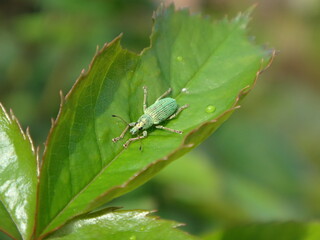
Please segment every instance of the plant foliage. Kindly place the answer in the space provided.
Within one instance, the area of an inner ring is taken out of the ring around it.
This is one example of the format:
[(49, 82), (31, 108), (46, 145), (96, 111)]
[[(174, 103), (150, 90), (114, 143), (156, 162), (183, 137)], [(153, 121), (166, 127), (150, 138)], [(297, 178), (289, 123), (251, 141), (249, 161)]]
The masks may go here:
[[(52, 127), (48, 137), (40, 171), (38, 193), (36, 188), (37, 178), (36, 158), (30, 140), (22, 133), (13, 117), (9, 118), (3, 109), (0, 116), (1, 156), (1, 175), (0, 211), (5, 220), (0, 219), (0, 228), (15, 238), (31, 239), (32, 231), (36, 228), (33, 237), (42, 239), (58, 229), (64, 226), (66, 236), (60, 239), (76, 239), (80, 232), (92, 237), (90, 231), (99, 231), (104, 226), (106, 232), (120, 231), (121, 223), (111, 227), (113, 218), (129, 222), (131, 217), (140, 217), (152, 221), (144, 212), (112, 212), (93, 220), (80, 220), (76, 218), (100, 207), (111, 200), (132, 190), (147, 181), (168, 164), (198, 145), (218, 128), (238, 106), (241, 99), (254, 85), (258, 75), (271, 57), (271, 53), (249, 42), (246, 31), (250, 11), (231, 20), (225, 19), (217, 21), (197, 15), (190, 16), (186, 10), (175, 11), (173, 6), (166, 9), (161, 7), (155, 14), (150, 46), (138, 55), (120, 47), (121, 35), (96, 53), (87, 71), (83, 70), (79, 78), (67, 96), (62, 98), (60, 112)], [(127, 150), (123, 148), (122, 143), (129, 138), (129, 133), (122, 142), (114, 143), (110, 140), (120, 135), (125, 125), (110, 115), (120, 115), (129, 122), (136, 121), (142, 113), (143, 85), (149, 88), (148, 102), (149, 106), (170, 86), (173, 90), (171, 97), (175, 98), (179, 105), (190, 104), (189, 108), (185, 110), (176, 118), (165, 123), (167, 127), (184, 131), (182, 135), (151, 129), (146, 139), (131, 144)], [(163, 222), (160, 227), (162, 232), (176, 225)], [(93, 222), (101, 222), (101, 226), (92, 226)], [(37, 213), (34, 212), (37, 198)], [(180, 232), (175, 231), (178, 240)], [(138, 148), (142, 143), (142, 151)]]

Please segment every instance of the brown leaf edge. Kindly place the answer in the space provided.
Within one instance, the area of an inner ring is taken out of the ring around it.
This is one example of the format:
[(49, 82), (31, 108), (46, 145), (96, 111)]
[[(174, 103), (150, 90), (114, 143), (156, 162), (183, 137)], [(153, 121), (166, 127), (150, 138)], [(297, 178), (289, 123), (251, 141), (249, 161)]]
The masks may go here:
[[(151, 215), (158, 211), (154, 210), (143, 210), (139, 209), (133, 210), (117, 210), (120, 208), (115, 208), (111, 207), (106, 209), (105, 209), (95, 212), (88, 213), (78, 216), (73, 219), (69, 221), (63, 226), (58, 230), (60, 230), (64, 231), (61, 233), (57, 232), (57, 236), (55, 236), (55, 232), (51, 232), (47, 237), (54, 237), (52, 238), (64, 236), (70, 234), (73, 230), (72, 224), (85, 220), (96, 219), (100, 217), (103, 217), (108, 214), (115, 214), (128, 213), (134, 215), (138, 214), (140, 219), (141, 218), (147, 218), (151, 220), (151, 221), (155, 221), (159, 224), (161, 224), (161, 222), (165, 222), (170, 224), (172, 229), (175, 231), (179, 232), (187, 236), (193, 237), (195, 239), (199, 239), (199, 238), (184, 231), (178, 228), (186, 225), (183, 223), (176, 222), (171, 220), (161, 219), (159, 216)], [(139, 231), (143, 232), (140, 227)]]
[[(89, 206), (81, 212), (54, 229), (44, 234), (39, 236), (40, 240), (44, 238), (53, 232), (59, 229), (71, 220), (93, 210), (97, 205), (101, 205), (109, 201), (134, 189), (147, 181), (143, 179), (145, 174), (154, 176), (158, 172), (164, 167), (172, 161), (180, 157), (197, 146), (210, 135), (226, 120), (227, 120), (234, 110), (240, 108), (239, 102), (252, 90), (256, 83), (258, 78), (263, 72), (269, 68), (278, 52), (273, 49), (271, 56), (266, 67), (263, 67), (264, 59), (262, 59), (260, 69), (257, 71), (256, 76), (252, 85), (248, 85), (239, 92), (232, 107), (216, 118), (200, 125), (185, 136), (181, 145), (175, 150), (166, 156), (151, 163), (133, 176), (123, 184), (112, 188), (98, 197), (89, 204)], [(60, 105), (58, 114), (55, 120), (51, 119), (52, 123), (46, 142), (42, 159), (45, 159), (47, 148), (53, 132), (58, 123), (63, 110), (64, 103), (77, 88), (80, 82), (83, 81), (90, 71), (97, 58), (111, 45), (118, 41), (122, 38), (123, 34), (122, 33), (109, 43), (105, 43), (100, 51), (98, 45), (96, 48), (96, 52), (92, 60), (89, 65), (88, 70), (82, 69), (80, 76), (64, 98), (62, 91), (60, 91)], [(153, 30), (150, 36), (150, 45), (144, 49), (138, 54), (133, 52), (132, 53), (140, 56), (147, 50), (152, 47), (152, 37), (154, 33), (154, 24), (153, 26)], [(163, 12), (163, 7), (160, 7), (153, 16), (153, 22), (159, 13), (159, 9)], [(192, 143), (193, 139), (200, 136), (197, 143)], [(37, 197), (37, 212), (38, 210), (39, 197)], [(36, 221), (34, 232), (35, 235), (37, 223)], [(41, 161), (39, 173), (43, 165)], [(126, 192), (122, 192), (123, 188), (127, 188)], [(132, 52), (126, 49), (125, 49), (127, 52)], [(38, 189), (39, 191), (39, 181), (38, 183)]]
[[(9, 110), (10, 114), (9, 115), (5, 108), (0, 102), (0, 108), (2, 112), (3, 112), (6, 119), (10, 124), (16, 124), (24, 140), (28, 141), (29, 145), (30, 143), (31, 150), (34, 156), (36, 162), (37, 170), (37, 185), (39, 182), (39, 156), (38, 151), (39, 153), (39, 148), (35, 148), (34, 144), (30, 135), (30, 132), (29, 127), (27, 127), (25, 133), (23, 130), (20, 123), (14, 114), (12, 109)], [(11, 234), (4, 229), (2, 228), (0, 228), (1, 233), (2, 232), (13, 239), (15, 239)], [(21, 237), (22, 240), (22, 238), (21, 233), (19, 227), (16, 225), (15, 225)]]

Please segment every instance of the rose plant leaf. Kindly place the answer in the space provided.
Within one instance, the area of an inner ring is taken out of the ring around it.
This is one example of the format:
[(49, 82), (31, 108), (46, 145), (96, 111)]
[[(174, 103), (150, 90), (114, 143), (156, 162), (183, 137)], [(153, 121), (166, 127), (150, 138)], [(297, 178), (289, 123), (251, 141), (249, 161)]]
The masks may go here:
[[(39, 209), (37, 234), (43, 236), (60, 227), (75, 216), (88, 212), (141, 185), (152, 177), (165, 166), (198, 145), (225, 121), (235, 109), (239, 101), (253, 86), (260, 70), (271, 57), (271, 53), (252, 43), (247, 36), (246, 27), (249, 20), (249, 13), (242, 14), (231, 20), (214, 21), (199, 15), (191, 15), (185, 10), (175, 11), (173, 6), (167, 8), (160, 8), (154, 16), (154, 25), (151, 37), (151, 46), (140, 53), (136, 54), (122, 48), (120, 44), (121, 36), (103, 47), (95, 56), (87, 72), (83, 71), (81, 75), (62, 103), (58, 117), (52, 128), (47, 141), (40, 176)], [(188, 108), (184, 110), (174, 119), (163, 124), (167, 127), (183, 131), (183, 135), (151, 128), (146, 139), (134, 142), (126, 149), (122, 145), (131, 136), (128, 132), (123, 140), (113, 144), (112, 138), (118, 137), (126, 125), (119, 119), (110, 117), (114, 114), (120, 116), (128, 122), (135, 122), (143, 112), (143, 85), (148, 87), (148, 105), (152, 104), (165, 91), (172, 87), (171, 97), (175, 98), (180, 106), (189, 104)]]
[(29, 134), (25, 134), (22, 130), (17, 120), (12, 113), (9, 115), (0, 103), (0, 230), (4, 232), (8, 235), (16, 239), (30, 239), (33, 233), (34, 225), (34, 218), (36, 207), (37, 170), (37, 163), (36, 154), (32, 143)]
[(99, 239), (107, 239), (118, 240), (129, 239), (133, 240), (137, 239), (160, 240), (164, 239), (187, 240), (194, 240), (198, 239), (178, 229), (181, 224), (171, 221), (159, 219), (157, 217), (149, 216), (148, 217), (149, 211), (135, 210), (133, 211), (120, 211), (112, 212), (99, 216), (88, 216), (85, 218), (75, 220), (70, 222), (50, 236), (46, 239), (59, 240), (73, 240), (80, 239), (84, 240)]

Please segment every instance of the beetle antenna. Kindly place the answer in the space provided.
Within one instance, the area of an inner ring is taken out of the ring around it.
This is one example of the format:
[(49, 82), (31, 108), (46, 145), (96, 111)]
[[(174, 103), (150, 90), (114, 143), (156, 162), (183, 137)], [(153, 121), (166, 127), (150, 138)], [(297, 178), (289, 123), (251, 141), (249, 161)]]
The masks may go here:
[(112, 117), (116, 117), (120, 119), (125, 123), (128, 125), (130, 124), (121, 117), (117, 115), (112, 115)]

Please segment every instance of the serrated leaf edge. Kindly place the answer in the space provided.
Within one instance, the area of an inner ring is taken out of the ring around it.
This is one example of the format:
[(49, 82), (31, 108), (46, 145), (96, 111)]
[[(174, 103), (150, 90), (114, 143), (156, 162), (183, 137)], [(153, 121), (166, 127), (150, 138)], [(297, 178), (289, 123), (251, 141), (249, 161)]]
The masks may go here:
[[(4, 114), (4, 115), (9, 123), (11, 124), (15, 124), (17, 125), (22, 136), (24, 140), (25, 140), (30, 144), (31, 148), (31, 150), (34, 156), (36, 161), (37, 171), (37, 185), (39, 181), (39, 162), (38, 147), (36, 151), (34, 144), (30, 135), (29, 127), (28, 126), (25, 133), (22, 128), (20, 123), (14, 114), (12, 109), (10, 109), (10, 113), (9, 115), (5, 108), (0, 102), (0, 107)], [(15, 221), (13, 217), (11, 216), (10, 212), (7, 211), (10, 216), (18, 231), (22, 239), (22, 235), (21, 230), (19, 226)], [(0, 229), (0, 231), (4, 232), (6, 234), (14, 239), (16, 239), (8, 233), (3, 229)], [(4, 202), (0, 200), (5, 207), (7, 205), (3, 203)], [(7, 206), (6, 209), (7, 210)]]

